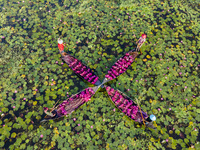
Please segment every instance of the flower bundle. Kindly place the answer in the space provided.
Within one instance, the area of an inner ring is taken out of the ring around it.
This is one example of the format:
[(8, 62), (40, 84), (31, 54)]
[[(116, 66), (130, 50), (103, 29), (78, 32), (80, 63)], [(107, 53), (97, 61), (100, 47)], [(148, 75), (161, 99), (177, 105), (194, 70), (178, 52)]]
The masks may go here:
[(77, 108), (82, 105), (86, 102), (88, 102), (90, 99), (95, 93), (98, 88), (99, 87), (90, 87), (76, 94), (71, 96), (71, 97), (66, 100), (64, 100), (61, 104), (54, 108), (52, 112), (48, 112), (47, 113), (48, 109), (47, 107), (44, 107), (44, 112), (48, 115), (41, 121), (46, 121), (46, 120), (59, 118), (70, 114)]
[(57, 107), (57, 115), (60, 117), (64, 115), (70, 114), (72, 112), (81, 105), (88, 101), (95, 93), (95, 91), (90, 87), (72, 96), (68, 99), (64, 101)]
[(109, 86), (105, 85), (105, 88), (109, 96), (115, 105), (125, 114), (132, 119), (136, 121), (141, 123), (143, 120), (144, 119), (148, 118), (148, 115), (143, 111), (141, 110), (140, 112), (138, 105), (134, 102), (127, 96), (121, 92), (122, 91), (116, 90), (114, 89)]
[(63, 55), (63, 59), (74, 72), (82, 78), (89, 82), (93, 84), (98, 85), (100, 84), (100, 81), (98, 80), (98, 76), (96, 76), (92, 70), (88, 67), (85, 65), (80, 61), (72, 56), (68, 54), (67, 53), (64, 57)]
[(133, 62), (138, 55), (138, 53), (136, 52), (131, 51), (127, 53), (116, 62), (111, 68), (105, 76), (107, 79), (112, 80), (114, 79), (126, 71), (127, 69)]

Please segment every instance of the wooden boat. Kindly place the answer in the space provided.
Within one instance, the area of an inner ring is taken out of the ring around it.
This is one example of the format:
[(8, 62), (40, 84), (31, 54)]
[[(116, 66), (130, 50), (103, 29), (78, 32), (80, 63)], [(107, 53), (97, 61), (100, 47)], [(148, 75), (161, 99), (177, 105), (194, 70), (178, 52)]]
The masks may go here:
[(126, 115), (130, 118), (137, 122), (141, 123), (139, 124), (143, 124), (143, 123), (147, 126), (151, 128), (155, 128), (152, 123), (151, 121), (155, 121), (155, 119), (156, 119), (154, 115), (149, 117), (134, 101), (126, 95), (120, 91), (112, 88), (110, 86), (104, 85), (105, 88), (110, 98), (115, 106), (119, 109)]
[(127, 70), (130, 65), (131, 67), (131, 65), (134, 61), (137, 56), (139, 55), (138, 52), (137, 52), (133, 50), (131, 51), (130, 51), (127, 53), (122, 57), (115, 62), (115, 63), (108, 72), (105, 76), (105, 77), (102, 83), (103, 83), (103, 84), (116, 78)]
[(82, 91), (74, 95), (73, 95), (69, 98), (65, 100), (60, 104), (54, 108), (49, 112), (47, 111), (50, 110), (46, 107), (44, 108), (44, 112), (47, 114), (43, 120), (40, 122), (43, 122), (49, 120), (58, 118), (69, 115), (70, 114), (79, 107), (90, 100), (90, 99), (95, 93), (101, 85), (100, 86), (90, 87), (89, 87)]

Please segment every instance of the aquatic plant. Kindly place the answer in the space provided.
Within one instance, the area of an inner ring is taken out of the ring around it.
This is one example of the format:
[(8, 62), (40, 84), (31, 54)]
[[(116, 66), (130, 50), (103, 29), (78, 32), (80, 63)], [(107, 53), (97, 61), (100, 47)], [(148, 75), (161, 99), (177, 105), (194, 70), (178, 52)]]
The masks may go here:
[[(155, 149), (183, 149), (192, 148), (199, 149), (199, 90), (199, 69), (200, 65), (199, 60), (200, 56), (199, 51), (199, 7), (198, 1), (188, 0), (187, 2), (179, 1), (163, 1), (153, 0), (147, 1), (143, 0), (139, 1), (73, 1), (67, 0), (63, 2), (59, 1), (14, 1), (1, 1), (0, 14), (1, 18), (0, 31), (0, 47), (1, 51), (0, 58), (0, 113), (1, 117), (0, 124), (0, 148), (5, 149), (104, 149), (140, 149), (144, 148)], [(136, 47), (135, 43), (144, 31), (147, 35), (147, 39), (142, 48), (142, 53), (125, 73), (107, 84), (121, 91), (131, 97), (140, 99), (140, 106), (145, 112), (157, 114), (156, 124), (157, 130), (153, 131), (140, 127), (137, 123), (131, 120), (122, 113), (109, 101), (105, 91), (98, 92), (88, 103), (83, 105), (71, 115), (59, 121), (50, 121), (44, 124), (39, 123), (43, 117), (43, 107), (53, 107), (58, 99), (64, 100), (89, 86), (74, 74), (72, 70), (65, 65), (57, 51), (57, 38), (61, 36), (66, 43), (67, 52), (91, 68), (99, 76), (99, 80), (102, 81), (106, 72), (116, 61), (126, 53)]]

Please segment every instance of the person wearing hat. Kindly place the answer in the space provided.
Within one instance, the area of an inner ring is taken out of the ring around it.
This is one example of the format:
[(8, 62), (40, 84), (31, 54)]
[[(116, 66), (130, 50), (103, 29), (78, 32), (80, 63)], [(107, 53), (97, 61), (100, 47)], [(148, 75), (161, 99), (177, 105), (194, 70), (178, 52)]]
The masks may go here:
[(66, 52), (64, 52), (64, 47), (63, 40), (59, 38), (58, 39), (58, 48), (61, 54), (61, 55), (65, 56), (66, 54)]
[(147, 35), (146, 34), (142, 34), (142, 35), (136, 43), (137, 45), (136, 51), (139, 51), (139, 49), (142, 55), (142, 53), (140, 49), (140, 48), (146, 40)]

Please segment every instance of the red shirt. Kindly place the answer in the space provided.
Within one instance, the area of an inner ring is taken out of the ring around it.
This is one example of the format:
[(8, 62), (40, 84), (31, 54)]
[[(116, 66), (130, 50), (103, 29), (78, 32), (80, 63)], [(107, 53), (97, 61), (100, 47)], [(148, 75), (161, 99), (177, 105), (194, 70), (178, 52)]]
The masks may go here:
[(60, 51), (63, 51), (64, 49), (64, 45), (62, 44), (58, 44), (58, 47)]

